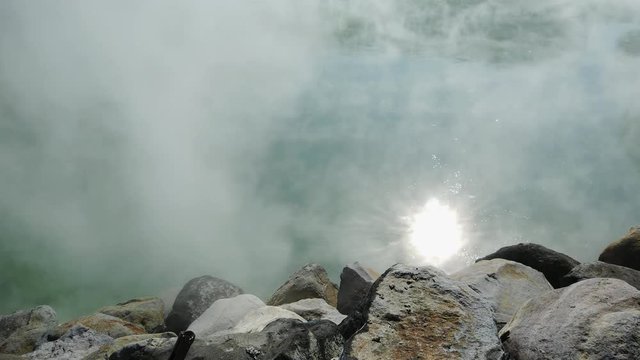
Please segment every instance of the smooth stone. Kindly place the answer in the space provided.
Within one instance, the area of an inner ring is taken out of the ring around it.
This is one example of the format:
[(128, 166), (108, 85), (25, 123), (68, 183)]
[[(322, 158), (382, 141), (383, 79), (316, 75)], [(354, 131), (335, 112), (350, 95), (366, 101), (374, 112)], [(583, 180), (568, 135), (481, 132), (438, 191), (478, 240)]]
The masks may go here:
[(543, 273), (546, 278), (554, 288), (562, 287), (561, 278), (572, 270), (579, 262), (572, 258), (566, 255), (547, 248), (539, 244), (527, 243), (520, 243), (520, 244), (504, 247), (495, 252), (477, 260), (477, 261), (494, 259), (499, 258), (514, 261), (523, 264)]
[(597, 278), (581, 281), (565, 288), (547, 292), (526, 302), (516, 313), (510, 322), (499, 332), (504, 348), (513, 359), (524, 360), (553, 359), (634, 359), (640, 352), (640, 291), (623, 281), (616, 279)]
[(171, 311), (165, 322), (168, 330), (177, 333), (187, 329), (191, 323), (203, 313), (216, 301), (220, 299), (234, 297), (243, 293), (242, 289), (231, 283), (221, 279), (211, 276), (207, 275), (195, 278), (186, 283), (176, 298)]
[(640, 289), (640, 271), (626, 267), (598, 261), (599, 262), (587, 263), (583, 263), (575, 267), (566, 275), (562, 279), (564, 286), (568, 286), (577, 282), (593, 278), (615, 278), (626, 282), (638, 289)]
[(248, 294), (243, 294), (230, 298), (217, 300), (202, 314), (190, 325), (189, 330), (193, 331), (197, 337), (205, 337), (221, 331), (229, 330), (236, 326), (248, 313), (256, 309), (261, 308), (266, 306), (264, 302), (254, 295)]
[(624, 237), (610, 244), (603, 250), (598, 259), (600, 261), (608, 263), (627, 267), (636, 270), (640, 270), (640, 227), (632, 227)]
[(149, 333), (153, 333), (162, 331), (164, 327), (164, 305), (161, 299), (157, 298), (137, 298), (112, 306), (102, 307), (98, 312), (116, 317), (129, 322), (140, 325)]
[(281, 308), (291, 311), (299, 315), (307, 321), (320, 320), (327, 320), (332, 322), (337, 325), (341, 323), (347, 316), (342, 314), (335, 308), (331, 306), (323, 299), (315, 298), (317, 299), (303, 299), (293, 303), (280, 305)]
[(288, 303), (292, 303), (302, 299), (313, 298), (322, 298), (329, 304), (335, 307), (337, 304), (337, 296), (338, 290), (336, 285), (331, 282), (326, 271), (322, 266), (315, 264), (308, 264), (290, 276), (288, 280), (276, 290), (270, 299), (266, 304), (276, 306)]
[(340, 285), (337, 300), (337, 308), (340, 313), (348, 315), (353, 312), (366, 296), (369, 289), (373, 283), (379, 276), (375, 271), (364, 267), (357, 262), (344, 266), (340, 276)]
[(499, 329), (508, 322), (521, 305), (531, 298), (553, 289), (542, 273), (520, 263), (502, 259), (494, 259), (480, 261), (471, 265), (464, 269), (451, 275), (451, 278), (463, 282), (485, 298), (490, 302), (495, 313), (495, 320)]
[(229, 332), (232, 333), (249, 333), (260, 332), (269, 324), (279, 319), (291, 319), (298, 320), (302, 322), (306, 322), (306, 320), (294, 312), (274, 306), (263, 306), (263, 307), (255, 309), (246, 314)]

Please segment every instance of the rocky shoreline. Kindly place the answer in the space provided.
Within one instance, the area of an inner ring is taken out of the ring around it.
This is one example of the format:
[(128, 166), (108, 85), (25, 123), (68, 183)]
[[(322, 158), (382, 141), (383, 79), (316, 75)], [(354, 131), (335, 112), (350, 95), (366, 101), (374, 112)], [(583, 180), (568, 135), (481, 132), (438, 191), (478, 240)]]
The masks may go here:
[(518, 360), (559, 359), (640, 359), (640, 228), (632, 228), (626, 236), (608, 246), (596, 261), (582, 264), (566, 255), (536, 244), (519, 244), (502, 248), (456, 273), (447, 274), (434, 267), (397, 264), (380, 274), (357, 263), (344, 266), (338, 285), (331, 282), (324, 268), (314, 263), (304, 266), (283, 283), (266, 302), (222, 279), (207, 275), (189, 280), (172, 302), (158, 298), (139, 298), (99, 309), (93, 314), (59, 324), (54, 309), (46, 305), (0, 316), (0, 360), (19, 359), (41, 360), (50, 359), (121, 360), (127, 359), (168, 360), (176, 341), (176, 335), (187, 329), (197, 335), (186, 358), (196, 360), (266, 360), (473, 359)]

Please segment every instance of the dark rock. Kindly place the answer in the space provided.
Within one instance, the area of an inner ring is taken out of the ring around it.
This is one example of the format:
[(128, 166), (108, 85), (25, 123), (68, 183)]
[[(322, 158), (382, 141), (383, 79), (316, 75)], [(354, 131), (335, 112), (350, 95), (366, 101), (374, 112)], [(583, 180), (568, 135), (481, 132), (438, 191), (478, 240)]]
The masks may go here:
[(169, 332), (165, 333), (157, 334), (150, 334), (132, 335), (119, 338), (110, 343), (103, 345), (97, 350), (84, 357), (82, 360), (108, 360), (111, 355), (121, 350), (128, 345), (154, 339), (168, 339), (175, 338), (176, 334)]
[(566, 275), (562, 279), (562, 283), (564, 286), (568, 286), (577, 282), (593, 278), (615, 278), (626, 282), (638, 289), (640, 289), (640, 271), (635, 270), (630, 268), (598, 261), (593, 263), (584, 263), (575, 267)]
[(500, 359), (502, 352), (490, 304), (472, 289), (465, 285), (449, 278), (443, 272), (431, 267), (413, 267), (399, 264), (392, 267), (383, 274), (373, 285), (362, 313), (361, 325), (356, 324), (352, 326), (359, 329), (346, 343), (343, 358), (348, 360), (399, 359)]
[(543, 273), (551, 285), (555, 288), (561, 287), (561, 278), (572, 270), (571, 269), (580, 263), (576, 260), (566, 255), (547, 248), (541, 245), (530, 243), (520, 243), (520, 244), (504, 247), (493, 253), (477, 260), (477, 261), (494, 259), (499, 258), (514, 261), (528, 266)]
[(116, 317), (141, 326), (149, 333), (161, 332), (164, 328), (164, 305), (161, 299), (157, 298), (137, 298), (112, 306), (104, 307), (98, 310), (98, 312)]
[(495, 315), (495, 320), (499, 329), (508, 322), (521, 305), (531, 298), (553, 289), (542, 273), (520, 263), (502, 259), (494, 259), (477, 262), (462, 270), (451, 275), (453, 279), (463, 282), (488, 300), (492, 305)]
[(189, 325), (217, 300), (236, 296), (243, 293), (242, 289), (224, 280), (206, 275), (191, 280), (184, 286), (176, 298), (171, 311), (166, 320), (167, 329), (176, 333), (187, 329)]
[(624, 237), (610, 244), (603, 250), (598, 259), (600, 261), (608, 263), (627, 267), (636, 270), (640, 270), (640, 227), (632, 227)]
[(565, 288), (547, 292), (538, 297), (531, 299), (520, 308), (509, 323), (499, 333), (505, 349), (513, 359), (524, 360), (553, 359), (637, 359), (640, 352), (640, 292), (622, 280), (597, 278), (581, 281)]
[(337, 310), (343, 314), (349, 315), (360, 303), (366, 295), (373, 282), (380, 276), (374, 272), (374, 271), (363, 267), (357, 262), (344, 267), (340, 276), (340, 286), (337, 299)]
[(337, 286), (330, 281), (326, 271), (322, 266), (315, 264), (308, 264), (296, 272), (282, 285), (276, 290), (267, 304), (275, 306), (295, 302), (302, 299), (313, 298), (322, 298), (330, 305), (335, 307), (337, 303), (337, 295), (338, 291)]
[(44, 305), (28, 310), (22, 310), (6, 315), (0, 316), (0, 353), (17, 354), (24, 354), (33, 351), (37, 345), (46, 341), (46, 335), (57, 325), (56, 314), (51, 307)]

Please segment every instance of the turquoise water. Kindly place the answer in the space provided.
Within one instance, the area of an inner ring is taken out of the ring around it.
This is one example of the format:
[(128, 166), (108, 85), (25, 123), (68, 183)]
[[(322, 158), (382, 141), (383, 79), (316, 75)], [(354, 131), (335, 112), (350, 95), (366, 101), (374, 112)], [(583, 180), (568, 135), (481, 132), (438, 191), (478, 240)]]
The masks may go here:
[(640, 171), (640, 71), (640, 6), (633, 1), (571, 3), (563, 1), (369, 1), (349, 0), (304, 3), (289, 1), (204, 4), (98, 3), (33, 4), (5, 1), (0, 6), (0, 268), (0, 313), (43, 303), (52, 304), (64, 319), (134, 296), (159, 294), (205, 272), (234, 282), (264, 298), (296, 268), (311, 261), (326, 265), (335, 281), (342, 264), (357, 260), (381, 270), (396, 262), (421, 262), (406, 251), (407, 225), (404, 220), (433, 197), (457, 210), (466, 241), (464, 249), (446, 265), (451, 270), (503, 245), (524, 241), (541, 243), (585, 261), (595, 258), (604, 246), (638, 223)]

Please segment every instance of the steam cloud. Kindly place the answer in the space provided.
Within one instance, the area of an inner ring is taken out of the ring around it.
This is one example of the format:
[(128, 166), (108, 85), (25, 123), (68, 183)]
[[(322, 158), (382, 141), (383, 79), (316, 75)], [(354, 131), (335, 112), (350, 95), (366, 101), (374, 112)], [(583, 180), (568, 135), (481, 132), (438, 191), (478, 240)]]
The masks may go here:
[(340, 265), (358, 259), (381, 269), (405, 258), (400, 245), (406, 230), (400, 219), (434, 196), (454, 206), (465, 221), (470, 257), (516, 241), (535, 241), (589, 260), (607, 243), (638, 222), (640, 207), (639, 87), (640, 7), (636, 1), (538, 1), (415, 1), (354, 0), (305, 2), (284, 0), (267, 2), (41, 2), (3, 1), (0, 6), (0, 287), (5, 289), (0, 314), (28, 304), (49, 303), (69, 317), (135, 294), (149, 295), (203, 273), (220, 276), (264, 297), (295, 268), (309, 261), (325, 264), (336, 276)]

